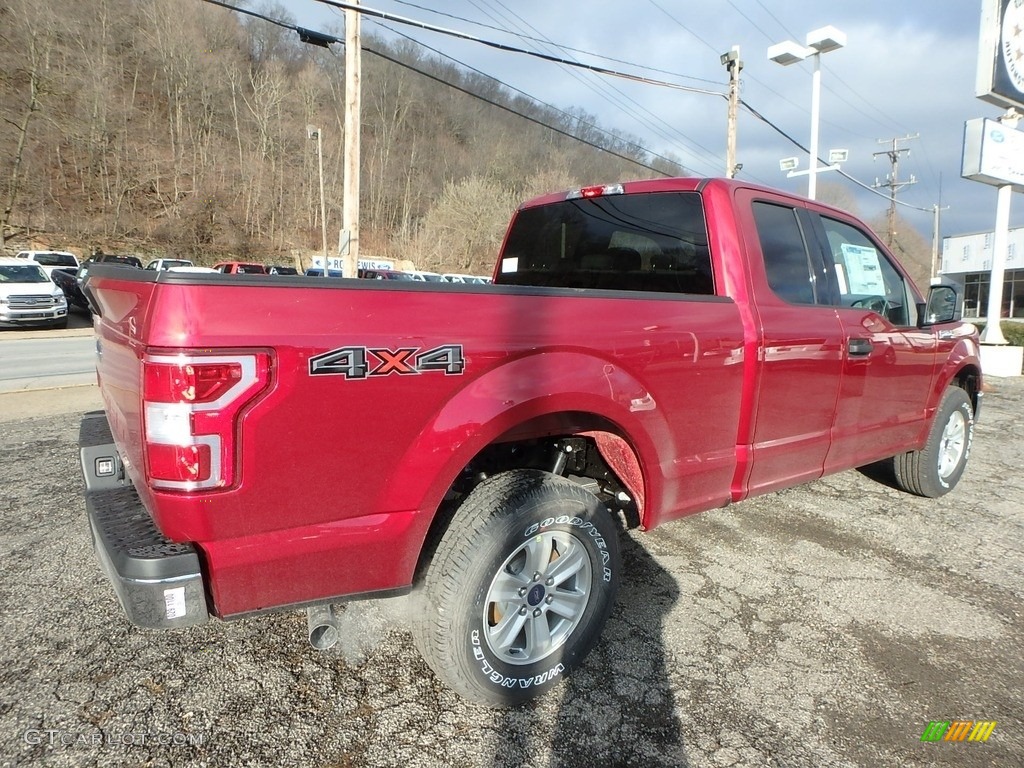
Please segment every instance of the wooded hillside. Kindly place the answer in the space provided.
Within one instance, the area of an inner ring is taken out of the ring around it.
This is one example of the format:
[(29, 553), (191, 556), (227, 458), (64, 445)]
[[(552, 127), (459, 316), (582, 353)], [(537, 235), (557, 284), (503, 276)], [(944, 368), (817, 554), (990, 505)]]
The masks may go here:
[[(190, 256), (206, 263), (228, 256), (278, 261), (320, 249), (316, 143), (307, 139), (307, 123), (322, 128), (329, 239), (334, 244), (341, 224), (343, 94), (343, 47), (328, 50), (302, 44), (295, 32), (194, 0), (7, 0), (0, 9), (0, 227), (9, 247), (22, 247), (30, 239), (82, 253), (96, 246), (108, 251)], [(538, 106), (494, 81), (423, 53), (411, 44), (390, 47), (364, 30), (362, 144), (361, 252), (365, 255), (411, 259), (422, 269), (487, 273), (511, 211), (519, 201), (534, 194), (581, 184), (658, 175), (654, 171), (555, 133), (371, 53), (379, 52), (605, 148), (672, 174), (685, 174), (683, 167), (647, 157), (627, 136), (603, 132), (593, 115)], [(267, 14), (287, 21), (286, 12), (276, 7)]]

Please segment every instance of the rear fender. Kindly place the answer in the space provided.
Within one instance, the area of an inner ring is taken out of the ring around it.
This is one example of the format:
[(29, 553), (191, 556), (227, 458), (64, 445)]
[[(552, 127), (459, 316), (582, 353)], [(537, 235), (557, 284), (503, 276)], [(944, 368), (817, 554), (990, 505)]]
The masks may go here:
[[(613, 425), (636, 453), (645, 482), (647, 505), (658, 504), (665, 483), (657, 461), (671, 462), (675, 454), (674, 440), (652, 394), (635, 378), (619, 366), (588, 354), (572, 351), (544, 352), (525, 356), (492, 369), (456, 392), (411, 444), (393, 474), (402, 481), (390, 484), (381, 509), (427, 511), (431, 518), (460, 472), (482, 449), (513, 431), (517, 440), (551, 434), (550, 430), (532, 433), (531, 424), (544, 424), (543, 417), (561, 413), (587, 413)], [(424, 536), (430, 519), (422, 520)]]

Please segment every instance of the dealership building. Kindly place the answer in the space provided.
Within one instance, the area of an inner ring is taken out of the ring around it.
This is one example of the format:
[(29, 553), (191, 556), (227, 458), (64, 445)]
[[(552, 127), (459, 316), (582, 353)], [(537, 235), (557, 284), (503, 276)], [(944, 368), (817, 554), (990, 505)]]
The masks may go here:
[[(965, 318), (986, 318), (987, 312), (993, 253), (994, 232), (944, 237), (941, 262), (941, 275), (945, 280), (953, 282), (960, 286), (964, 299), (963, 314)], [(1024, 228), (1009, 229), (1004, 278), (1001, 317), (1024, 319)]]

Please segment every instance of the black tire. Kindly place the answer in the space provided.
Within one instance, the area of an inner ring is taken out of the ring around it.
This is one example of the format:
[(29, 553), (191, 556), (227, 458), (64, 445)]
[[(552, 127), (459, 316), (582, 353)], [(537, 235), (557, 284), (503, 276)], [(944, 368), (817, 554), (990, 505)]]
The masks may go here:
[(613, 605), (619, 578), (618, 529), (607, 508), (591, 493), (563, 478), (537, 470), (513, 470), (486, 479), (467, 496), (440, 540), (422, 581), (420, 609), (413, 624), (414, 639), (424, 658), (440, 679), (465, 698), (490, 707), (512, 707), (544, 693), (581, 661), (597, 641)]
[(930, 498), (940, 497), (954, 488), (960, 479), (968, 462), (974, 432), (974, 415), (971, 401), (965, 390), (952, 385), (944, 393), (937, 410), (924, 449), (898, 455), (893, 458), (893, 467), (897, 485), (905, 491)]

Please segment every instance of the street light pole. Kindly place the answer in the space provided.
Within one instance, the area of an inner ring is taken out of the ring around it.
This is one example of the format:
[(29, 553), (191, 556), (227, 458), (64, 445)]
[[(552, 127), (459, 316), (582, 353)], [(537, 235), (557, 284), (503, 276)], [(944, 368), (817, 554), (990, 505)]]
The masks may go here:
[(811, 57), (813, 64), (811, 112), (810, 159), (808, 182), (808, 198), (816, 200), (816, 179), (818, 171), (818, 157), (821, 77), (820, 64), (820, 52), (815, 51)]
[(329, 278), (329, 271), (327, 237), (326, 211), (323, 168), (322, 157), (322, 132), (320, 128), (312, 125), (307, 125), (307, 137), (311, 139), (315, 138), (317, 142), (317, 147), (319, 182), (321, 216), (323, 267), (323, 275)]
[(811, 57), (813, 66), (811, 112), (810, 163), (808, 174), (808, 198), (815, 199), (816, 192), (816, 178), (818, 171), (818, 155), (821, 76), (820, 67), (820, 55), (843, 47), (846, 43), (846, 35), (835, 27), (827, 26), (808, 33), (805, 47), (790, 40), (769, 47), (767, 54), (769, 59), (786, 67)]

